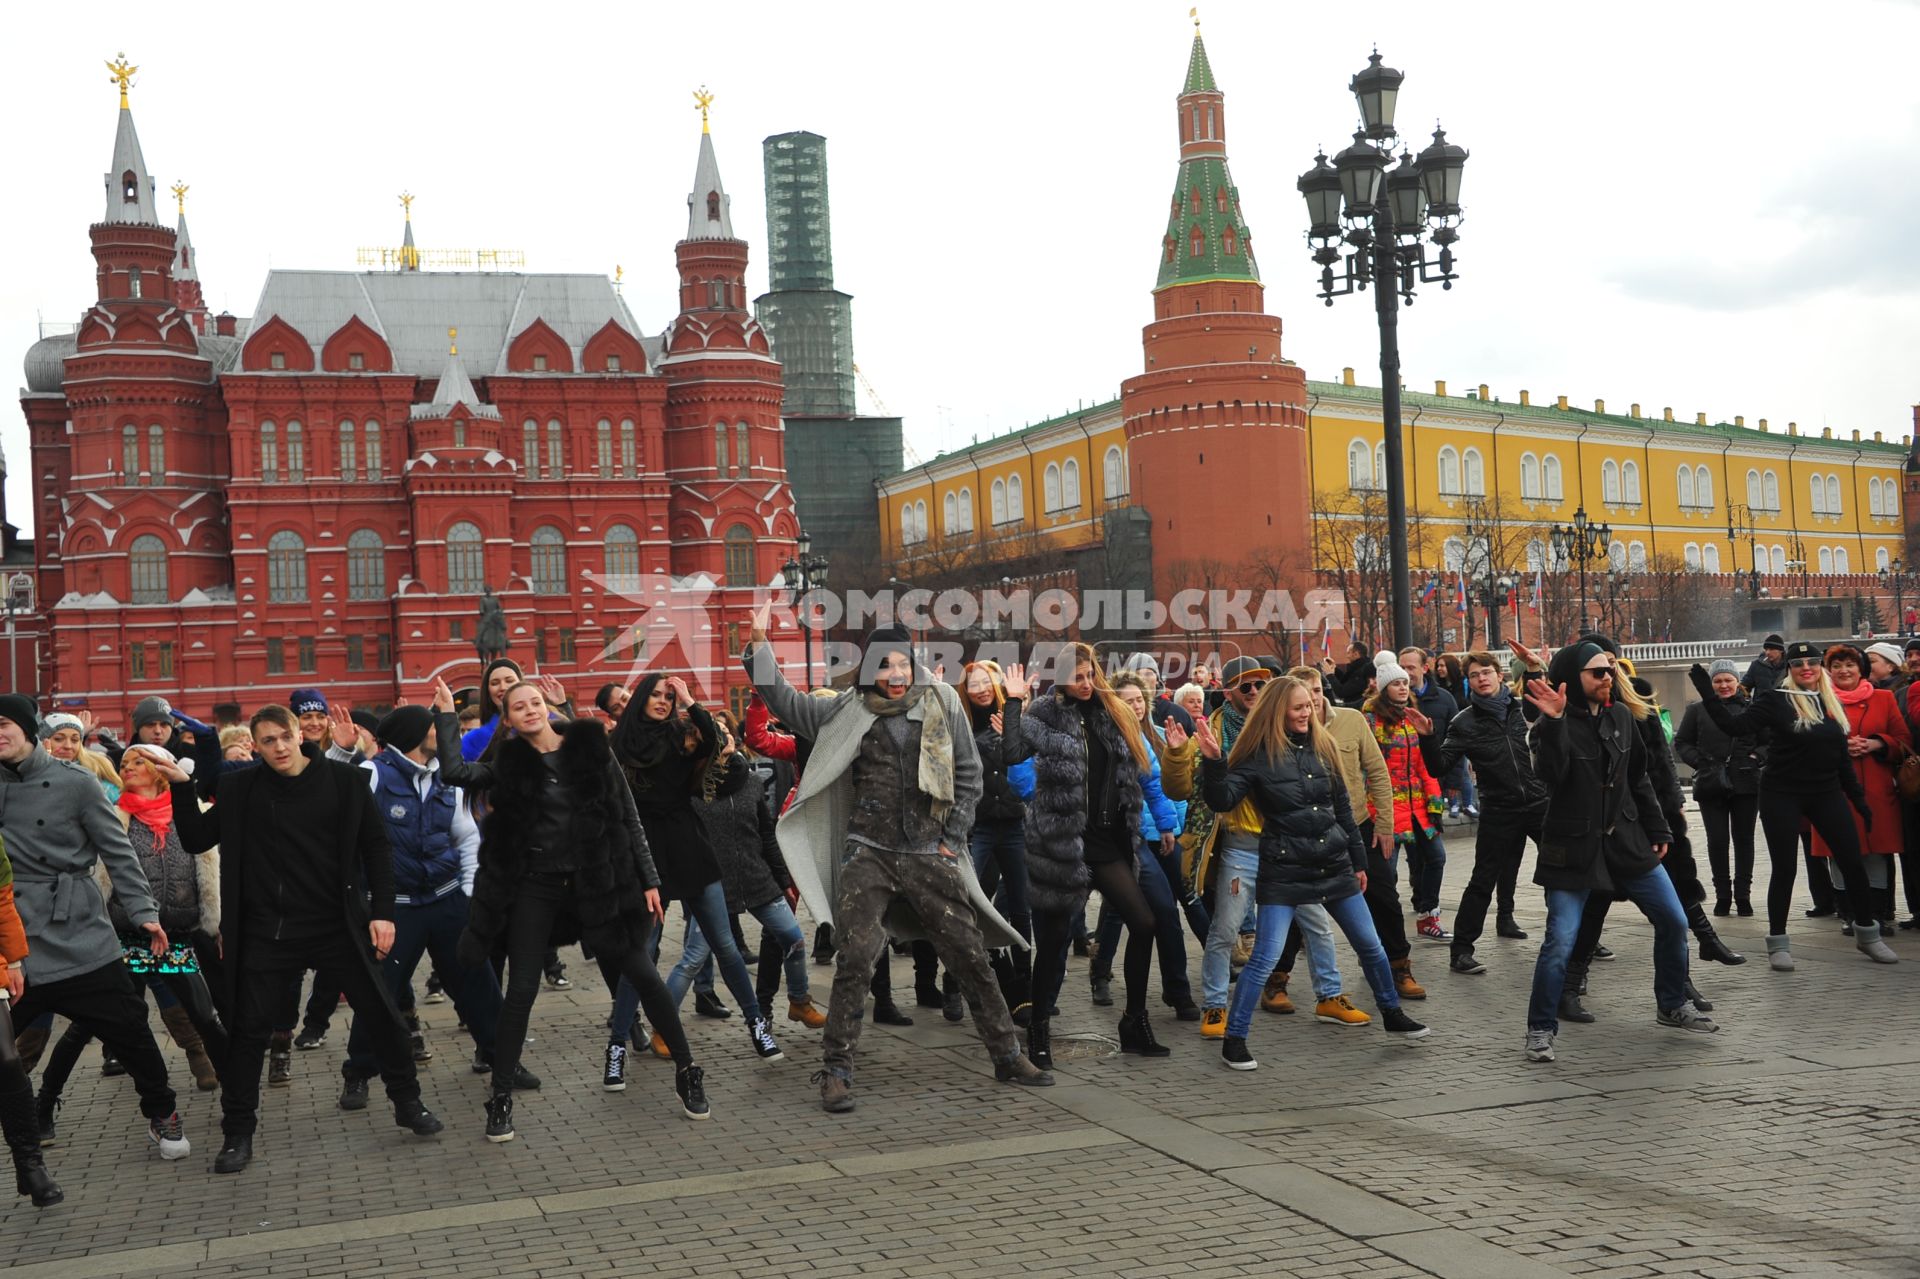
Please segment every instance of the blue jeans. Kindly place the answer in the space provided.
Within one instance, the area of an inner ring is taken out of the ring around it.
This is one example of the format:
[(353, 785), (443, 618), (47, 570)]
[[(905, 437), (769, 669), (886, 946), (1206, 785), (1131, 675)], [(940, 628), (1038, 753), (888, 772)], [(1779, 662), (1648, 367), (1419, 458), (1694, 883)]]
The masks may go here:
[(1030, 941), (1032, 937), (1032, 920), (1023, 819), (981, 819), (976, 821), (970, 833), (970, 851), (977, 879), (1010, 925)]
[[(1155, 850), (1142, 845), (1136, 857), (1138, 881), (1153, 915), (1164, 997), (1170, 1005), (1181, 1006), (1192, 1000), (1182, 915), (1163, 862)], [(1093, 976), (1111, 978), (1112, 962), (1123, 926), (1120, 916), (1103, 902), (1096, 933), (1099, 951)]]
[[(790, 1001), (803, 1004), (810, 998), (806, 938), (786, 900), (781, 896), (749, 912), (773, 938), (781, 951)], [(689, 922), (683, 947), (683, 957), (669, 978), (670, 990), (676, 973), (690, 966), (698, 974), (692, 979), (696, 989), (711, 990), (713, 955), (702, 930), (695, 923)]]
[(1446, 851), (1438, 829), (1424, 834), (1417, 831), (1406, 846), (1411, 904), (1416, 915), (1437, 911), (1446, 860)]
[[(484, 962), (470, 968), (462, 966), (457, 958), (458, 942), (468, 920), (469, 897), (456, 890), (425, 904), (396, 906), (394, 943), (380, 970), (396, 1003), (409, 989), (422, 955), (431, 955), (433, 968), (451, 983), (446, 990), (480, 1053), (491, 1061), (494, 1050), (503, 995), (490, 964)], [(343, 1076), (366, 1080), (379, 1073), (371, 1035), (362, 1023), (369, 1019), (354, 1015)]]
[(1333, 939), (1334, 924), (1329, 911), (1322, 905), (1306, 904), (1295, 908), (1293, 922), (1299, 929), (1307, 956), (1313, 994), (1316, 1001), (1335, 998), (1344, 993), (1343, 981), (1338, 964)]
[[(1687, 1001), (1686, 986), (1688, 978), (1687, 919), (1669, 876), (1657, 866), (1652, 870), (1620, 885), (1620, 891), (1641, 910), (1654, 926), (1654, 988), (1658, 1010), (1672, 1010)], [(1585, 891), (1547, 889), (1548, 918), (1545, 937), (1538, 955), (1528, 1013), (1528, 1030), (1558, 1031), (1557, 1013), (1567, 969), (1588, 896)]]
[[(1245, 1038), (1266, 981), (1274, 970), (1296, 911), (1290, 905), (1261, 905), (1259, 909), (1255, 949), (1237, 984), (1229, 1010), (1226, 1033), (1229, 1038)], [(1398, 1009), (1400, 1003), (1389, 961), (1378, 939), (1362, 895), (1357, 892), (1324, 905), (1358, 954), (1380, 1010)]]
[(1246, 920), (1254, 915), (1254, 887), (1257, 875), (1259, 856), (1257, 849), (1237, 849), (1227, 845), (1223, 835), (1217, 843), (1215, 855), (1220, 859), (1216, 872), (1211, 922), (1203, 953), (1201, 979), (1203, 1008), (1226, 1008), (1231, 977), (1231, 953)]
[[(762, 1016), (752, 979), (734, 942), (722, 884), (717, 880), (681, 900), (687, 918), (689, 941), (696, 925), (718, 958), (722, 977), (749, 1024)], [(610, 1042), (623, 1043), (629, 1038), (640, 1001), (639, 992), (623, 979), (617, 987)], [(676, 966), (666, 981), (667, 992), (676, 1008), (682, 999), (695, 971)]]

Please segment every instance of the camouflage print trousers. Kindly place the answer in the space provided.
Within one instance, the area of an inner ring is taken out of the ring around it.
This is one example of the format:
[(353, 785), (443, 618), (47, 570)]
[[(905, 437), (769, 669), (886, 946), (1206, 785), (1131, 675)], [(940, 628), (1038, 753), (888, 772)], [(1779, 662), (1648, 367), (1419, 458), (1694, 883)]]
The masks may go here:
[(826, 1068), (850, 1075), (870, 979), (888, 940), (882, 919), (895, 900), (904, 899), (918, 917), (926, 938), (961, 986), (982, 1039), (996, 1064), (1018, 1057), (1021, 1048), (1007, 1006), (991, 970), (982, 936), (956, 859), (942, 854), (906, 854), (852, 844), (841, 868), (835, 918), (836, 968), (823, 1043)]

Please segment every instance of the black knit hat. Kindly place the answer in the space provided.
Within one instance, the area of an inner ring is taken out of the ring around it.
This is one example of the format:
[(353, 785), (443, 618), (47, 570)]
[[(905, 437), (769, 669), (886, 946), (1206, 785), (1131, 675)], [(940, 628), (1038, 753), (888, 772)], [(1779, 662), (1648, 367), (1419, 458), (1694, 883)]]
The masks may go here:
[(424, 740), (433, 722), (432, 712), (426, 706), (409, 705), (396, 708), (381, 719), (372, 731), (381, 742), (404, 754), (418, 747)]
[(1766, 636), (1763, 642), (1763, 649), (1781, 649), (1786, 647), (1785, 642), (1780, 634), (1774, 633)]
[(914, 654), (912, 636), (905, 627), (896, 623), (877, 627), (869, 633), (864, 644), (859, 680), (862, 687), (873, 687), (881, 664), (888, 653), (899, 652), (906, 654), (912, 666)]
[(18, 725), (30, 741), (38, 736), (38, 711), (32, 699), (17, 693), (0, 694), (0, 716)]
[(354, 724), (377, 737), (381, 719), (372, 712), (362, 708), (351, 710), (349, 717)]

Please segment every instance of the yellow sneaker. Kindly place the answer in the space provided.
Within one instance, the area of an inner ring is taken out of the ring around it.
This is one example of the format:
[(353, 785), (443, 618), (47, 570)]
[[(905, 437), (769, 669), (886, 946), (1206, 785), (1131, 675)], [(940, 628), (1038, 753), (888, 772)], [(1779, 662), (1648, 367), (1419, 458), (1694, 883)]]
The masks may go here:
[(802, 1024), (810, 1029), (818, 1029), (826, 1025), (826, 1017), (810, 999), (802, 1001), (789, 1001), (788, 1020)]
[(1224, 1039), (1225, 1035), (1227, 1014), (1225, 1008), (1205, 1008), (1202, 1013), (1200, 1032), (1203, 1038), (1214, 1039)]
[(1276, 972), (1269, 980), (1260, 998), (1260, 1007), (1269, 1012), (1279, 1014), (1292, 1014), (1297, 1010), (1287, 994), (1287, 987), (1289, 974)]
[(1359, 1009), (1344, 994), (1317, 1002), (1315, 1012), (1316, 1020), (1333, 1024), (1357, 1026), (1371, 1023), (1371, 1016)]
[(657, 1057), (663, 1059), (670, 1059), (672, 1054), (664, 1040), (657, 1032), (651, 1036), (650, 1045), (650, 1051)]

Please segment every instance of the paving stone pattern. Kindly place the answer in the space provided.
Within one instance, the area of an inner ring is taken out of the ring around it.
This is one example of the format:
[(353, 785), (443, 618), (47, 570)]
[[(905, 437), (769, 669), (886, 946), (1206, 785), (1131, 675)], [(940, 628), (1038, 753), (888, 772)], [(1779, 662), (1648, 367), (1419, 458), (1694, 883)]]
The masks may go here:
[[(1420, 1044), (1391, 1043), (1377, 1026), (1352, 1029), (1260, 1013), (1249, 1042), (1262, 1068), (1228, 1073), (1193, 1025), (1157, 1017), (1168, 1061), (1080, 1054), (1050, 1091), (999, 1086), (971, 1027), (922, 1008), (912, 1029), (867, 1028), (851, 1116), (824, 1116), (808, 1077), (817, 1066), (818, 1033), (777, 1020), (788, 1061), (756, 1063), (739, 1020), (686, 1019), (715, 1107), (709, 1124), (679, 1117), (668, 1065), (636, 1053), (624, 1095), (598, 1089), (606, 995), (592, 966), (570, 956), (574, 991), (541, 993), (526, 1061), (546, 1087), (519, 1100), (519, 1141), (495, 1147), (481, 1140), (483, 1093), (449, 1004), (423, 1007), (437, 1056), (422, 1072), (427, 1101), (449, 1122), (442, 1137), (422, 1142), (392, 1125), (377, 1085), (366, 1112), (335, 1109), (348, 1013), (319, 1051), (296, 1054), (294, 1086), (266, 1090), (254, 1168), (235, 1179), (210, 1175), (219, 1111), (211, 1096), (182, 1091), (193, 1155), (166, 1165), (149, 1148), (128, 1084), (100, 1078), (90, 1052), (72, 1084), (49, 1158), (69, 1202), (39, 1214), (19, 1200), (4, 1208), (14, 1271), (25, 1279), (124, 1275), (574, 1275), (641, 1267), (660, 1279), (683, 1275), (1366, 1276), (1919, 1276), (1920, 943), (1902, 933), (1900, 966), (1870, 965), (1830, 921), (1793, 920), (1797, 972), (1767, 970), (1761, 917), (1716, 921), (1748, 965), (1693, 965), (1723, 1032), (1699, 1037), (1654, 1025), (1649, 930), (1631, 906), (1616, 907), (1607, 936), (1620, 959), (1593, 967), (1591, 1004), (1601, 1021), (1563, 1029), (1555, 1064), (1527, 1065), (1519, 1049), (1543, 906), (1523, 876), (1520, 916), (1530, 941), (1483, 940), (1484, 977), (1449, 974), (1444, 946), (1415, 941), (1415, 968), (1432, 997), (1410, 1009), (1435, 1030)], [(1112, 1036), (1117, 1011), (1090, 1007), (1083, 959), (1071, 965), (1057, 1033)], [(1471, 867), (1472, 828), (1451, 832), (1445, 902), (1452, 904)], [(1342, 971), (1356, 1004), (1374, 1008), (1355, 961), (1342, 946)], [(895, 991), (911, 1002), (910, 963), (895, 959)]]

